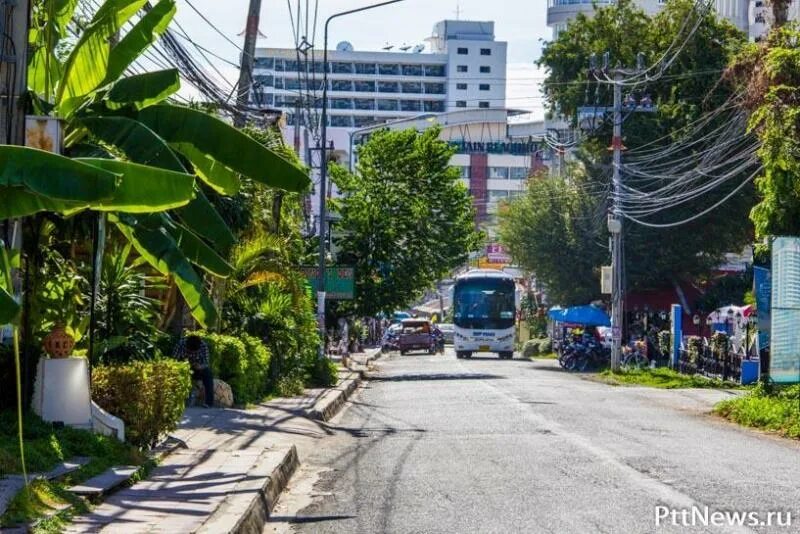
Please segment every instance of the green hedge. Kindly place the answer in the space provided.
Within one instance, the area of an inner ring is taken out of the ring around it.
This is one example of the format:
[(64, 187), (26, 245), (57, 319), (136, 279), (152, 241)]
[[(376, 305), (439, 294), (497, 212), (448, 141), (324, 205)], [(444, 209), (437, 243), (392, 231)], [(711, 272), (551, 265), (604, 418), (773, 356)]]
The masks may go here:
[(92, 398), (104, 409), (122, 419), (126, 425), (126, 437), (131, 443), (140, 447), (151, 447), (155, 445), (162, 434), (174, 430), (184, 411), (186, 400), (191, 389), (191, 374), (188, 363), (165, 359), (159, 359), (150, 361), (139, 361), (121, 365), (95, 366), (92, 373)]
[(541, 338), (539, 339), (532, 339), (525, 342), (522, 350), (524, 358), (531, 358), (540, 355), (549, 355), (552, 351), (552, 341), (548, 338)]
[(269, 371), (271, 355), (267, 347), (257, 338), (242, 333), (236, 337), (205, 332), (201, 331), (186, 335), (197, 335), (209, 345), (211, 366), (214, 376), (228, 383), (233, 391), (234, 399), (237, 404), (243, 404), (260, 401), (266, 396), (269, 386)]

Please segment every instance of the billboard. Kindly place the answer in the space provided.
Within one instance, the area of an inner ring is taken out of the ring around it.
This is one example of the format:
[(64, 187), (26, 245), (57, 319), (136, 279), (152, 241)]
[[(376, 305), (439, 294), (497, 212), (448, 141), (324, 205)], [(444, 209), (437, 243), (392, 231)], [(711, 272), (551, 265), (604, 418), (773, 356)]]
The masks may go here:
[[(355, 292), (355, 269), (351, 267), (336, 266), (336, 267), (326, 267), (325, 284), (325, 300), (353, 300)], [(319, 284), (319, 268), (311, 266), (300, 267), (301, 273), (307, 278), (312, 289), (315, 294), (318, 290)]]
[(756, 266), (753, 267), (754, 283), (754, 294), (756, 303), (757, 319), (757, 349), (759, 352), (769, 347), (769, 343), (771, 322), (771, 273), (769, 269)]
[(770, 349), (770, 378), (777, 383), (793, 383), (800, 382), (800, 313), (800, 238), (792, 237), (778, 237), (773, 241), (772, 256), (771, 314)]

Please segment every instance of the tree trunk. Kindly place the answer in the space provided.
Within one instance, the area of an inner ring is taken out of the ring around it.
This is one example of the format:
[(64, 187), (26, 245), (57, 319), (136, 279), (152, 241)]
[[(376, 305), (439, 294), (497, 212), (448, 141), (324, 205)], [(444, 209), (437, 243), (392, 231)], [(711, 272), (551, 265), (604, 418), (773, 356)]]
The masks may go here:
[(770, 0), (774, 21), (774, 27), (780, 27), (784, 25), (788, 22), (788, 11), (792, 0)]

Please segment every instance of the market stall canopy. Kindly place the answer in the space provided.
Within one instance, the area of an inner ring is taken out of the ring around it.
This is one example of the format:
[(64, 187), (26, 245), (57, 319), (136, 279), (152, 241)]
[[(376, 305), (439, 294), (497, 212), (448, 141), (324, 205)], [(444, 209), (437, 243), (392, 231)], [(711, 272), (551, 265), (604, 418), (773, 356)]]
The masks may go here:
[(601, 309), (594, 306), (583, 306), (571, 307), (562, 309), (557, 307), (551, 308), (548, 312), (548, 316), (552, 319), (559, 322), (584, 325), (587, 326), (610, 326), (610, 319), (607, 313)]

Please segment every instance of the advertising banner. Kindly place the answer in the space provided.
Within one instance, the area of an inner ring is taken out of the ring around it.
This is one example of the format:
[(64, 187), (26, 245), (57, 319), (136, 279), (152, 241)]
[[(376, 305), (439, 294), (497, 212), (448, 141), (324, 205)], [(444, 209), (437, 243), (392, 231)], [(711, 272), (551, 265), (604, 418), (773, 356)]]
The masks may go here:
[(772, 255), (771, 320), (770, 345), (770, 377), (775, 383), (793, 383), (800, 382), (800, 314), (800, 238), (792, 237), (777, 237), (773, 243)]
[(753, 268), (754, 272), (754, 294), (756, 303), (757, 317), (757, 349), (759, 352), (769, 347), (769, 343), (771, 322), (771, 270), (757, 266)]

